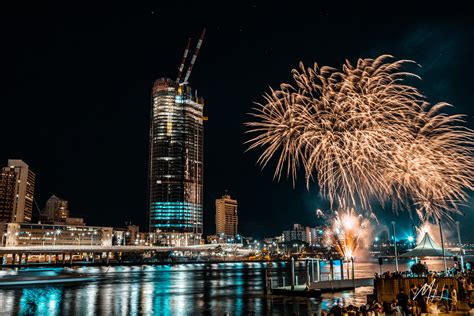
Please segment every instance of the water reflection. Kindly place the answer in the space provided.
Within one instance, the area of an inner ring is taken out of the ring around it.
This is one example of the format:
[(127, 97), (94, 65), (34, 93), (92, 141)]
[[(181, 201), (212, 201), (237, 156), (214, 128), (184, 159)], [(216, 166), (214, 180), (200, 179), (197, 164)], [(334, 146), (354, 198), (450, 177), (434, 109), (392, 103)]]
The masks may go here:
[[(264, 270), (266, 266), (270, 269), (273, 285), (281, 285), (285, 277), (288, 285), (289, 265), (285, 263), (227, 263), (223, 264), (195, 264), (119, 267), (82, 267), (79, 272), (97, 275), (98, 281), (74, 286), (32, 287), (0, 290), (0, 300), (3, 314), (45, 314), (49, 315), (66, 314), (92, 315), (97, 314), (111, 315), (116, 314), (154, 314), (169, 315), (194, 313), (243, 315), (248, 313), (269, 314), (319, 314), (322, 309), (328, 309), (335, 304), (355, 304), (360, 305), (366, 302), (366, 295), (373, 291), (370, 287), (332, 294), (324, 294), (321, 300), (302, 298), (269, 297), (263, 296), (263, 284)], [(355, 273), (356, 277), (369, 277), (379, 270), (378, 263), (357, 263)], [(304, 262), (296, 262), (296, 271), (300, 284), (306, 281), (306, 267)], [(326, 278), (329, 274), (329, 264), (322, 264), (321, 271)], [(442, 261), (427, 263), (435, 268), (442, 265)], [(401, 264), (402, 269), (407, 270), (411, 262)], [(383, 270), (393, 270), (393, 265), (384, 265)], [(334, 266), (336, 278), (340, 272), (339, 266)]]
[(22, 290), (22, 294), (19, 303), (19, 314), (28, 314), (51, 315), (57, 315), (59, 312), (62, 291), (61, 288), (55, 287), (45, 287), (41, 288), (26, 288)]

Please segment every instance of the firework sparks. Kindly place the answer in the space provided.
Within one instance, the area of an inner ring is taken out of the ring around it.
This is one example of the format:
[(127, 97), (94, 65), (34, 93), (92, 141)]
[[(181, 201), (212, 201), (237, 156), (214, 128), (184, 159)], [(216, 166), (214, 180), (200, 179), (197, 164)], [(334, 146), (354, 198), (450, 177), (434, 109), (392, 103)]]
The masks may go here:
[(391, 56), (384, 55), (374, 59), (359, 59), (355, 67), (347, 60), (341, 71), (328, 67), (305, 68), (301, 63), (299, 70), (293, 70), (294, 84), (281, 84), (280, 90), (273, 90), (264, 96), (265, 103), (257, 105), (256, 112), (252, 114), (257, 121), (246, 123), (250, 132), (258, 134), (249, 141), (249, 149), (264, 147), (258, 162), (264, 167), (274, 155), (278, 157), (274, 177), (280, 179), (282, 174), (296, 178), (297, 171), (300, 167), (304, 170), (308, 186), (311, 179), (316, 176), (321, 192), (330, 201), (332, 208), (360, 208), (370, 210), (372, 199), (382, 203), (389, 201), (396, 207), (410, 209), (413, 205), (418, 209), (422, 218), (448, 216), (452, 212), (458, 212), (458, 206), (467, 199), (466, 189), (473, 190), (474, 168), (472, 161), (472, 141), (474, 132), (458, 125), (464, 118), (459, 115), (450, 115), (440, 112), (448, 104), (442, 103), (430, 107), (416, 88), (403, 83), (403, 79), (417, 75), (400, 71), (401, 66), (410, 62), (405, 60), (390, 62)]
[[(422, 242), (421, 241), (427, 232), (435, 242), (441, 245), (441, 239), (439, 225), (428, 220), (426, 220), (416, 227), (417, 237), (416, 243)], [(456, 240), (456, 236), (455, 229), (449, 228), (447, 229), (443, 229), (444, 239), (448, 241), (451, 240), (451, 241)]]
[[(390, 184), (393, 198), (408, 209), (412, 204), (417, 209), (417, 213), (422, 221), (432, 218), (437, 220), (443, 217), (452, 219), (451, 214), (460, 213), (459, 204), (467, 200), (468, 195), (464, 188), (473, 189), (473, 177), (474, 173), (472, 161), (472, 133), (473, 132), (455, 124), (462, 121), (463, 115), (450, 115), (440, 112), (447, 104), (441, 103), (418, 114), (411, 126), (413, 130), (411, 142), (400, 142), (396, 148), (389, 153), (391, 154), (385, 177)], [(429, 107), (425, 103), (424, 108)]]
[(421, 222), (420, 226), (416, 227), (417, 235), (417, 241), (416, 239), (417, 244), (421, 242), (427, 232), (430, 235), (433, 240), (439, 244), (441, 244), (440, 241), (441, 239), (439, 233), (439, 228), (437, 225), (433, 224), (428, 221), (426, 221), (422, 223)]
[(334, 247), (345, 260), (349, 260), (355, 257), (356, 251), (362, 247), (367, 245), (367, 241), (369, 237), (370, 224), (369, 220), (365, 218), (361, 215), (357, 215), (353, 209), (348, 209), (345, 211), (339, 212), (335, 212), (335, 216), (332, 222), (332, 226), (327, 230), (325, 240), (326, 245), (329, 246)]

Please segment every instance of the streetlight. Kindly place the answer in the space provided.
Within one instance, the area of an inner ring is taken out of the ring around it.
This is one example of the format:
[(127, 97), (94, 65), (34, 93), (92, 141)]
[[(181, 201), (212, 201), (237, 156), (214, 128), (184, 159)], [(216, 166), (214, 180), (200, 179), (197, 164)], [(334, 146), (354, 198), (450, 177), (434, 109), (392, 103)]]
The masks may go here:
[(442, 250), (442, 254), (444, 265), (444, 269), (445, 277), (447, 274), (447, 266), (445, 252), (444, 242), (444, 238), (442, 228), (441, 217), (437, 217), (437, 219), (439, 227), (441, 243)]
[(97, 231), (95, 231), (91, 234), (89, 233), (91, 236), (91, 247), (93, 245), (94, 235), (97, 235)]
[(463, 250), (461, 241), (460, 232), (459, 221), (456, 221), (457, 233), (458, 237), (458, 241), (460, 250), (459, 249), (460, 257), (461, 267), (461, 271), (464, 272), (464, 267)]
[(45, 246), (45, 237), (48, 236), (49, 236), (49, 232), (47, 232), (43, 234), (42, 243), (43, 246)]
[(397, 248), (397, 244), (395, 228), (395, 222), (393, 221), (391, 222), (393, 231), (394, 249), (395, 255), (396, 271), (399, 272), (398, 257)]
[(56, 237), (57, 235), (58, 237), (61, 232), (62, 231), (58, 229), (54, 232), (53, 241), (53, 245), (57, 244), (56, 243), (56, 239), (58, 238)]
[(79, 247), (81, 244), (81, 236), (85, 236), (85, 235), (83, 232), (82, 234), (80, 233), (78, 234), (79, 238)]
[(127, 231), (125, 235), (126, 235), (126, 236), (123, 241), (123, 245), (126, 245), (127, 243), (127, 239), (126, 241), (127, 238), (130, 234), (131, 233)]

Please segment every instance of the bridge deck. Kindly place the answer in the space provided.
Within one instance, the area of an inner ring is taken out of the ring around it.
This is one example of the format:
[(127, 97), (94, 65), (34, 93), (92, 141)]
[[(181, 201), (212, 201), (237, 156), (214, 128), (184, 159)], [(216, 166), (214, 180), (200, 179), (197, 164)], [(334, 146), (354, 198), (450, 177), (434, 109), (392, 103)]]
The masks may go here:
[(151, 251), (158, 252), (181, 251), (199, 252), (214, 249), (220, 246), (224, 251), (235, 251), (243, 245), (241, 244), (206, 244), (204, 245), (199, 245), (180, 247), (147, 246), (110, 246), (66, 245), (68, 246), (60, 245), (34, 246), (0, 247), (0, 254), (36, 253), (76, 253), (121, 252), (147, 252)]

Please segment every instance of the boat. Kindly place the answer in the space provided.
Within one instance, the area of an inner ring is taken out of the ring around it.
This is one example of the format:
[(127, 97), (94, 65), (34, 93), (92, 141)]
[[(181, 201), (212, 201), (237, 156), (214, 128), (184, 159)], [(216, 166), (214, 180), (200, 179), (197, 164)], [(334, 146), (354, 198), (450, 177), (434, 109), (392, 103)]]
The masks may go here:
[(40, 285), (61, 284), (65, 284), (85, 282), (90, 282), (96, 280), (96, 277), (78, 272), (66, 270), (52, 270), (38, 269), (36, 270), (0, 271), (0, 287), (6, 287), (30, 285)]

